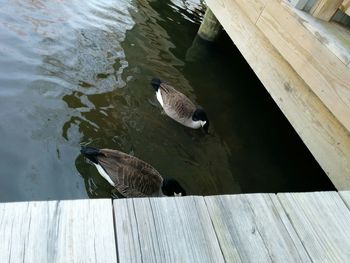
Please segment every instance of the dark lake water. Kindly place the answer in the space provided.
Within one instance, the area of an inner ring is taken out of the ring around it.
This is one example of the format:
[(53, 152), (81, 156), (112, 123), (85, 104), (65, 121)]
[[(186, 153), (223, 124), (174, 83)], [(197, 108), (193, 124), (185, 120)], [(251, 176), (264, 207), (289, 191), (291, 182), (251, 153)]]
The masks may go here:
[[(195, 38), (204, 8), (200, 1), (160, 0), (156, 1), (90, 0), (83, 1), (73, 0), (30, 1), (26, 0), (0, 0), (0, 201), (67, 199), (111, 196), (111, 188), (94, 168), (85, 163), (79, 152), (80, 145), (113, 148), (132, 154), (150, 163), (163, 175), (176, 178), (183, 184), (189, 194), (204, 195), (249, 192), (268, 192), (330, 190), (333, 186), (230, 40), (224, 33), (216, 44), (207, 44)], [(196, 103), (205, 108), (211, 121), (211, 134), (207, 137), (201, 132), (188, 129), (179, 125), (161, 113), (149, 81), (155, 75), (172, 84)]]

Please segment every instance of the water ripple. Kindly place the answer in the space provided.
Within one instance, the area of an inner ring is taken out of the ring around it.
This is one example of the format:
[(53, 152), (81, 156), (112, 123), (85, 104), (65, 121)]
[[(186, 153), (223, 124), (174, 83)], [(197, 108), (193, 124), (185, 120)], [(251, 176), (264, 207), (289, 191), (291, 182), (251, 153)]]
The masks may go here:
[[(110, 189), (106, 183), (84, 164), (79, 156), (80, 144), (92, 144), (99, 147), (116, 148), (136, 155), (153, 164), (162, 174), (172, 176), (185, 183), (191, 193), (202, 194), (239, 189), (231, 173), (228, 162), (228, 152), (218, 137), (204, 138), (197, 132), (189, 132), (161, 114), (159, 108), (149, 102), (155, 94), (148, 83), (153, 76), (157, 75), (178, 86), (180, 90), (197, 103), (199, 102), (191, 84), (184, 75), (186, 51), (191, 44), (203, 12), (203, 3), (199, 0), (158, 0), (89, 0), (85, 1), (77, 0), (0, 0), (0, 115), (2, 122), (0, 129), (0, 137), (4, 141), (0, 148), (0, 155), (9, 158), (1, 167), (10, 179), (2, 178), (6, 187), (0, 186), (0, 200), (4, 192), (13, 199), (67, 198), (111, 196)], [(216, 180), (215, 168), (220, 171), (220, 180)], [(5, 189), (10, 189), (19, 196), (14, 196)], [(24, 190), (19, 182), (24, 182), (27, 186)], [(214, 158), (216, 163), (209, 162), (207, 158)], [(77, 169), (82, 176), (77, 176)], [(10, 165), (18, 161), (18, 165)], [(210, 153), (211, 148), (215, 153)]]

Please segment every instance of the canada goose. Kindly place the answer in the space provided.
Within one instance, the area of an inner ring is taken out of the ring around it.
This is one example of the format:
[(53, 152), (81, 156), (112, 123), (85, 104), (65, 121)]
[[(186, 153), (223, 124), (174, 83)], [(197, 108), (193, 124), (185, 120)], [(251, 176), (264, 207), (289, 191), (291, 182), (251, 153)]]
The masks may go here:
[(152, 78), (151, 84), (155, 90), (157, 99), (168, 116), (178, 122), (190, 128), (197, 129), (201, 127), (208, 133), (209, 121), (206, 114), (204, 110), (196, 107), (186, 96), (171, 86), (163, 82), (157, 78)]
[(141, 197), (164, 196), (182, 196), (187, 195), (185, 191), (175, 179), (163, 179), (159, 172), (150, 165), (143, 161), (135, 157), (116, 150), (106, 149), (99, 149), (91, 147), (82, 147), (81, 152), (88, 160), (94, 164), (101, 176), (117, 189), (119, 193), (125, 197)]

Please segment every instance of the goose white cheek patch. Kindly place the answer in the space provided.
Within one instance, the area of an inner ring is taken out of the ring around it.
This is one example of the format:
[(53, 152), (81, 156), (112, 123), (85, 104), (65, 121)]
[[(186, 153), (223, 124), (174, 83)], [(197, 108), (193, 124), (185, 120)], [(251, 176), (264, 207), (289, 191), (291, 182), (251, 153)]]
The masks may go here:
[(156, 93), (157, 100), (158, 100), (162, 107), (163, 107), (163, 99), (162, 98), (160, 89), (158, 89), (158, 91)]
[(206, 123), (206, 121), (200, 121), (201, 126), (203, 127)]
[(96, 167), (101, 176), (105, 179), (113, 186), (115, 186), (114, 182), (112, 181), (106, 172), (99, 164), (95, 164)]

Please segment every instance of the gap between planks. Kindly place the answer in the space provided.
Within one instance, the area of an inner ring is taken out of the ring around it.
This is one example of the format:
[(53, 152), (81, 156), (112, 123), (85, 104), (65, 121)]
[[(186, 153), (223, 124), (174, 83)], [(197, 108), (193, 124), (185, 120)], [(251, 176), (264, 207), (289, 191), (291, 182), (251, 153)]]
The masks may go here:
[(89, 262), (117, 262), (116, 258), (114, 230), (114, 226), (111, 212), (112, 204), (110, 199), (87, 199), (83, 200), (41, 201), (6, 203), (0, 203), (0, 236), (2, 240), (2, 244), (0, 247), (0, 254), (1, 262), (80, 262), (84, 261)]
[(219, 262), (224, 262), (223, 256), (220, 249), (219, 244), (206, 209), (203, 197), (196, 197), (192, 196), (183, 198), (141, 198), (117, 200), (113, 202), (116, 221), (116, 226), (119, 258), (120, 262)]
[[(151, 225), (146, 219), (147, 224), (136, 231), (138, 246), (141, 253), (141, 247), (150, 242), (158, 242), (156, 254), (153, 247), (152, 258), (148, 258), (148, 254), (138, 262), (175, 262), (179, 261), (192, 262), (198, 259), (200, 249), (196, 248), (198, 235), (204, 229), (208, 229), (208, 225), (204, 225), (200, 220), (199, 229), (192, 234), (188, 234), (185, 226), (178, 230), (181, 232), (175, 239), (180, 243), (183, 234), (185, 241), (180, 248), (187, 250), (184, 257), (176, 257), (177, 243), (173, 245), (167, 241), (167, 235), (158, 236), (159, 230), (163, 231), (174, 223), (174, 226), (184, 224), (191, 227), (192, 220), (186, 217), (186, 223), (183, 219), (173, 218), (176, 213), (181, 213), (186, 208), (179, 209), (178, 203), (188, 203), (197, 201), (196, 205), (202, 202), (201, 213), (210, 219), (206, 221), (219, 245), (216, 249), (226, 262), (242, 262), (259, 260), (263, 259), (268, 262), (282, 262), (286, 260), (302, 262), (309, 262), (320, 259), (320, 251), (324, 246), (334, 251), (328, 252), (323, 256), (328, 257), (329, 260), (348, 259), (348, 254), (343, 250), (350, 244), (343, 244), (343, 248), (332, 248), (332, 244), (339, 235), (319, 233), (322, 227), (334, 227), (335, 221), (344, 226), (344, 219), (335, 218), (328, 210), (328, 221), (321, 218), (319, 223), (315, 222), (316, 228), (310, 225), (310, 216), (305, 215), (303, 209), (291, 210), (281, 198), (281, 195), (292, 198), (294, 194), (307, 199), (311, 196), (317, 206), (323, 206), (322, 199), (328, 200), (328, 207), (335, 207), (350, 218), (350, 192), (316, 192), (310, 193), (256, 194), (198, 197), (185, 197), (171, 200), (176, 203), (171, 205), (168, 211), (165, 204), (172, 199), (164, 198), (147, 198), (142, 201), (132, 200), (119, 202), (119, 204), (128, 203), (133, 205), (129, 209), (135, 218), (127, 218), (134, 222), (139, 218), (147, 217), (147, 210), (139, 211), (140, 203), (144, 202), (151, 208), (153, 204)], [(147, 226), (153, 228), (154, 232), (150, 239), (140, 240), (140, 235), (148, 232)], [(303, 218), (300, 224), (308, 226), (305, 231), (296, 224), (297, 219), (293, 213), (301, 214)], [(156, 222), (155, 217), (164, 213), (166, 222), (160, 221)], [(311, 235), (316, 233), (313, 240), (305, 240), (305, 235)], [(168, 214), (175, 206), (177, 210), (172, 216)], [(167, 258), (162, 249), (171, 250)], [(118, 204), (113, 202), (115, 214), (118, 210)], [(195, 219), (199, 216), (197, 207), (196, 212), (192, 211)], [(217, 262), (212, 259), (206, 262)], [(304, 206), (311, 205), (307, 201)], [(328, 196), (334, 196), (330, 200)], [(298, 199), (294, 205), (298, 205)], [(177, 230), (170, 233), (175, 234)], [(165, 247), (159, 245), (164, 243)], [(189, 248), (185, 247), (189, 244)]]
[(281, 193), (277, 194), (279, 200), (285, 211), (288, 215), (290, 221), (313, 262), (349, 262), (350, 258), (350, 244), (349, 240), (350, 232), (350, 212), (349, 208), (350, 196), (350, 192), (333, 192), (292, 193)]
[(216, 226), (220, 230), (218, 238), (224, 245), (227, 251), (224, 251), (225, 257), (228, 262), (235, 262), (232, 252), (232, 247), (236, 247), (242, 262), (255, 262), (259, 261), (268, 262), (310, 262), (310, 259), (287, 218), (284, 211), (279, 203), (275, 194), (243, 194), (241, 195), (231, 195), (212, 197), (205, 197), (209, 213)]
[[(209, 226), (198, 222), (199, 226), (193, 235), (186, 232), (186, 227), (191, 226), (192, 218), (197, 219), (204, 215), (210, 219), (205, 222), (210, 226), (219, 246), (216, 247), (226, 262), (242, 262), (264, 258), (269, 262), (284, 262), (286, 254), (290, 261), (310, 262), (312, 258), (304, 244), (294, 223), (280, 199), (274, 194), (248, 194), (244, 195), (197, 197), (171, 198), (149, 198), (113, 201), (113, 206), (116, 218), (124, 205), (126, 218), (125, 222), (115, 219), (120, 228), (130, 228), (125, 233), (125, 237), (119, 236), (120, 241), (125, 239), (131, 232), (133, 236), (131, 242), (136, 241), (137, 244), (129, 245), (118, 243), (117, 247), (118, 253), (124, 248), (129, 249), (128, 256), (134, 256), (138, 257), (137, 262), (182, 262), (190, 259), (195, 262), (204, 250), (197, 247), (198, 243), (197, 237)], [(177, 203), (189, 203), (194, 202), (194, 206), (202, 202), (201, 216), (197, 208), (192, 213), (185, 212), (187, 218), (176, 218), (176, 213), (181, 214), (185, 209), (184, 205), (180, 210)], [(226, 198), (230, 201), (243, 202), (241, 208), (248, 208), (248, 212), (243, 209), (236, 214), (226, 205), (221, 201)], [(161, 233), (171, 225), (182, 225), (181, 229), (171, 230), (168, 234), (176, 235), (174, 246), (170, 243), (167, 235)], [(222, 206), (221, 210), (225, 215), (215, 212), (210, 204), (213, 200)], [(176, 252), (178, 243), (184, 251), (185, 257), (177, 257)], [(235, 225), (240, 214), (244, 214), (249, 217), (243, 219), (240, 225)], [(244, 252), (244, 246), (240, 247), (238, 241), (248, 245), (249, 249)], [(163, 212), (165, 217), (157, 222), (155, 217), (159, 217)], [(131, 257), (124, 257), (118, 262), (127, 262)], [(252, 258), (250, 252), (257, 251), (257, 258)], [(234, 235), (241, 235), (241, 240), (233, 240)], [(147, 245), (153, 243), (150, 255)], [(235, 223), (222, 221), (229, 218)], [(256, 246), (249, 247), (251, 241)], [(139, 251), (139, 257), (133, 253)], [(206, 262), (217, 262), (212, 259)], [(252, 230), (249, 236), (249, 226)], [(269, 217), (265, 222), (264, 216)], [(268, 224), (275, 221), (275, 225)], [(233, 231), (230, 227), (237, 228)], [(280, 247), (282, 252), (279, 256)], [(169, 201), (173, 203), (168, 206)], [(280, 241), (285, 244), (281, 246)], [(129, 226), (124, 226), (129, 222)], [(184, 241), (180, 240), (184, 236)], [(146, 255), (141, 253), (146, 251)], [(149, 207), (152, 211), (148, 212)], [(177, 211), (172, 212), (173, 208)]]
[[(82, 258), (74, 257), (79, 255), (69, 253), (70, 259), (75, 258), (77, 262), (83, 258), (98, 261), (109, 255), (109, 262), (124, 262), (120, 259), (119, 250), (123, 243), (118, 243), (118, 235), (123, 241), (123, 235), (128, 236), (127, 228), (136, 224), (140, 227), (136, 232), (133, 228), (130, 232), (136, 234), (138, 244), (134, 244), (137, 252), (152, 242), (152, 250), (150, 255), (136, 255), (130, 250), (132, 256), (138, 257), (138, 262), (168, 262), (225, 262), (232, 262), (232, 258), (239, 262), (244, 262), (252, 260), (248, 250), (242, 252), (243, 247), (234, 246), (230, 247), (230, 242), (237, 245), (237, 242), (250, 243), (264, 246), (262, 247), (247, 247), (258, 255), (260, 260), (266, 257), (268, 261), (284, 262), (300, 257), (299, 261), (308, 262), (326, 258), (332, 261), (341, 260), (350, 258), (348, 237), (350, 232), (350, 192), (339, 192), (288, 193), (272, 194), (247, 194), (203, 197), (199, 196), (193, 196), (177, 198), (151, 198), (114, 200), (111, 205), (109, 200), (62, 201), (38, 202), (13, 204), (14, 208), (4, 211), (10, 207), (6, 204), (0, 204), (0, 226), (6, 223), (5, 219), (11, 218), (6, 213), (16, 215), (15, 211), (22, 212), (30, 208), (24, 215), (33, 213), (34, 224), (26, 230), (27, 222), (17, 228), (17, 232), (34, 238), (33, 233), (40, 233), (46, 229), (44, 222), (54, 227), (66, 223), (65, 228), (68, 232), (57, 231), (58, 236), (64, 237), (65, 233), (71, 235), (73, 239), (68, 242), (60, 243), (65, 247), (73, 248), (77, 243), (71, 241), (84, 239), (84, 247), (76, 247), (75, 252), (87, 250), (83, 253), (79, 253)], [(99, 255), (96, 259), (96, 251), (87, 248), (95, 243), (83, 238), (86, 233), (81, 223), (101, 229), (98, 223), (106, 225), (105, 221), (97, 221), (94, 217), (102, 219), (106, 219), (111, 227), (110, 231), (104, 226), (103, 236), (95, 236), (97, 240), (102, 241), (99, 245)], [(28, 257), (36, 260), (30, 262), (41, 262), (37, 257), (40, 249), (25, 249)], [(305, 234), (297, 223), (299, 217), (306, 219), (300, 221), (302, 225), (310, 226)], [(305, 243), (305, 235), (316, 232), (315, 247), (308, 236)], [(55, 249), (55, 243), (43, 242), (32, 243), (41, 247), (45, 244)], [(179, 256), (176, 245), (179, 245), (186, 250), (184, 256)], [(46, 221), (43, 215), (45, 211), (52, 215), (52, 220)], [(120, 222), (120, 212), (125, 212), (127, 221)], [(149, 226), (153, 229), (150, 236), (141, 236), (142, 232), (147, 235)], [(42, 259), (57, 258), (50, 252), (50, 256), (43, 255)], [(276, 255), (280, 247), (289, 249), (280, 250), (286, 254)], [(171, 239), (162, 233), (175, 235), (176, 239)], [(231, 234), (241, 235), (241, 241)], [(319, 222), (310, 221), (313, 215)], [(325, 227), (335, 231), (321, 231)], [(12, 228), (0, 228), (1, 231), (7, 231)], [(73, 226), (80, 226), (81, 230), (77, 231)], [(226, 231), (231, 225), (236, 229)], [(117, 227), (118, 222), (121, 226), (119, 233)], [(35, 235), (35, 239), (40, 241), (40, 236)], [(18, 215), (11, 223), (18, 221)], [(224, 222), (225, 218), (234, 222)], [(14, 248), (23, 244), (19, 242)], [(171, 253), (165, 254), (167, 248)], [(268, 224), (277, 221), (276, 225)], [(110, 208), (114, 209), (110, 216)], [(115, 248), (116, 257), (112, 253)], [(47, 212), (48, 207), (54, 208)], [(222, 239), (228, 239), (225, 244)], [(278, 242), (283, 241), (287, 246)], [(18, 239), (17, 235), (11, 238)], [(107, 242), (113, 240), (114, 244)], [(41, 237), (45, 238), (46, 232)], [(18, 253), (15, 257), (22, 256)], [(244, 220), (238, 221), (238, 217)], [(197, 226), (191, 225), (197, 222)], [(179, 234), (178, 224), (181, 230)], [(290, 253), (291, 250), (298, 253)], [(122, 210), (122, 206), (127, 209)], [(191, 232), (193, 226), (195, 230)]]

